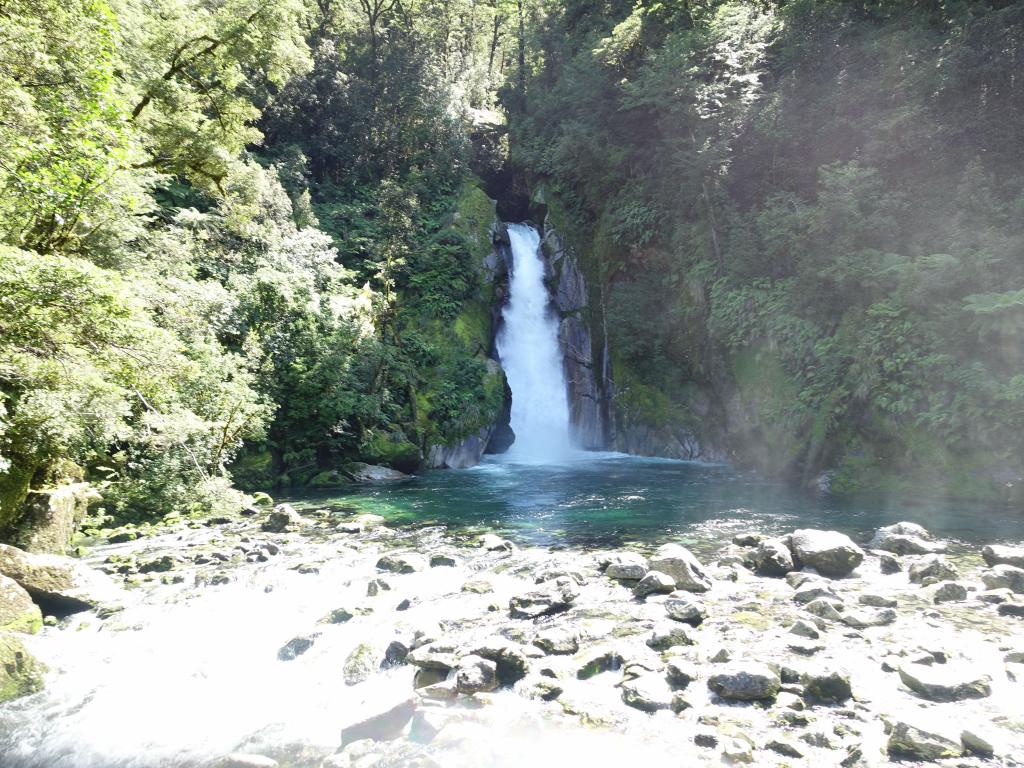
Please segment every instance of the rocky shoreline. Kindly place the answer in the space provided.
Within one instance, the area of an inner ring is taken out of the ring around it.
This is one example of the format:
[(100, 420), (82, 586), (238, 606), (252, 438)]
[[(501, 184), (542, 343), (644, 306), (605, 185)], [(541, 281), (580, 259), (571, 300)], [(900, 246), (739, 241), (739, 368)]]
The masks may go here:
[[(710, 557), (676, 543), (613, 551), (553, 550), (519, 546), (493, 533), (448, 531), (438, 526), (390, 528), (378, 516), (278, 507), (94, 549), (82, 561), (3, 548), (0, 555), (4, 665), (3, 698), (18, 700), (0, 709), (0, 729), (13, 766), (47, 765), (52, 754), (30, 741), (3, 709), (30, 707), (44, 682), (60, 684), (60, 667), (43, 674), (50, 640), (83, 629), (100, 639), (145, 630), (133, 613), (141, 606), (192, 604), (231, 588), (271, 592), (287, 582), (294, 591), (344, 575), (344, 598), (297, 634), (275, 638), (276, 656), (266, 662), (296, 671), (315, 663), (336, 677), (335, 686), (376, 693), (339, 721), (334, 744), (282, 744), (256, 733), (223, 753), (183, 757), (174, 766), (318, 768), (459, 765), (510, 726), (508, 717), (565, 745), (579, 732), (672, 749), (674, 764), (718, 764), (871, 766), (901, 760), (959, 765), (1024, 765), (1024, 549), (991, 545), (979, 551), (934, 540), (921, 526), (903, 523), (881, 529), (863, 548), (840, 532), (801, 530), (776, 539), (753, 532), (738, 534)], [(506, 750), (534, 739), (523, 732), (487, 764), (524, 765)], [(141, 757), (131, 765), (171, 765)]]

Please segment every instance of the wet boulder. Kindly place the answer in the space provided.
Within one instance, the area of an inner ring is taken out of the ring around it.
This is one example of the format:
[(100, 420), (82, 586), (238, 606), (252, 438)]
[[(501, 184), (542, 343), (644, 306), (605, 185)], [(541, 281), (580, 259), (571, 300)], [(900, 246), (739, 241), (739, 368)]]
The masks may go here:
[(44, 667), (26, 649), (21, 640), (12, 634), (0, 633), (0, 703), (8, 701), (37, 692), (43, 688), (43, 679)]
[(655, 628), (646, 642), (647, 646), (655, 650), (665, 650), (678, 646), (689, 646), (695, 644), (687, 631), (681, 624), (669, 623)]
[(283, 645), (279, 650), (277, 656), (280, 661), (291, 661), (308, 651), (314, 644), (316, 639), (319, 635), (317, 632), (309, 635), (295, 637)]
[(519, 644), (501, 637), (493, 637), (476, 644), (471, 651), (472, 655), (488, 660), (495, 664), (498, 685), (505, 686), (513, 685), (529, 674), (530, 664), (525, 648)]
[(495, 690), (498, 686), (497, 666), (493, 661), (471, 654), (460, 659), (456, 670), (456, 688), (459, 693), (470, 694)]
[(90, 568), (74, 559), (58, 555), (28, 553), (11, 546), (0, 544), (0, 573), (18, 583), (45, 612), (60, 616), (91, 609), (103, 603), (118, 600), (122, 593), (106, 575)]
[(637, 553), (631, 552), (618, 552), (610, 556), (608, 564), (604, 572), (607, 577), (615, 579), (639, 581), (647, 574), (649, 568), (647, 559)]
[(941, 555), (933, 554), (924, 557), (911, 565), (908, 574), (911, 582), (926, 585), (948, 580), (956, 580), (959, 576), (958, 570)]
[(799, 529), (790, 536), (789, 542), (795, 565), (801, 568), (810, 567), (823, 576), (838, 578), (849, 575), (863, 560), (865, 552), (848, 537), (840, 532), (811, 529)]
[(932, 535), (924, 528), (918, 524), (906, 522), (902, 522), (883, 527), (877, 530), (869, 545), (873, 548), (889, 552), (897, 555), (918, 555), (935, 553), (945, 551), (945, 546), (934, 541)]
[(968, 590), (966, 586), (959, 582), (949, 581), (939, 583), (933, 595), (933, 602), (937, 604), (949, 602), (956, 602), (966, 600), (968, 595)]
[(683, 690), (692, 682), (698, 678), (699, 674), (696, 664), (689, 660), (681, 657), (670, 657), (666, 663), (665, 672), (665, 678), (669, 685), (675, 690)]
[(578, 588), (574, 581), (568, 578), (561, 578), (554, 581), (541, 584), (539, 589), (530, 591), (516, 596), (510, 599), (509, 607), (511, 618), (531, 619), (562, 612), (569, 609), (579, 594)]
[(754, 568), (759, 575), (774, 577), (781, 577), (794, 570), (794, 561), (789, 548), (783, 540), (777, 538), (763, 539), (758, 545), (753, 557)]
[(800, 683), (804, 688), (804, 695), (813, 700), (825, 703), (843, 703), (853, 696), (849, 674), (843, 671), (831, 669), (816, 669), (803, 672), (800, 677)]
[(542, 650), (545, 654), (554, 655), (570, 655), (579, 651), (579, 636), (577, 632), (567, 628), (549, 628), (539, 633), (533, 641), (534, 645)]
[(657, 571), (649, 571), (633, 588), (634, 595), (639, 598), (644, 598), (652, 594), (666, 594), (675, 591), (675, 581), (667, 574)]
[(686, 548), (676, 544), (665, 544), (659, 548), (649, 562), (651, 570), (659, 571), (666, 574), (673, 579), (678, 590), (701, 593), (711, 589), (712, 581), (697, 558)]
[(897, 619), (897, 613), (892, 609), (885, 608), (873, 611), (861, 609), (844, 612), (839, 619), (846, 625), (856, 629), (863, 629), (873, 627), (887, 626), (894, 623)]
[(621, 686), (621, 694), (623, 702), (629, 706), (644, 712), (652, 713), (658, 711), (672, 709), (674, 697), (673, 692), (663, 676), (655, 673), (650, 672), (626, 681)]
[(707, 609), (705, 605), (684, 592), (674, 592), (666, 599), (664, 604), (667, 616), (671, 619), (694, 626), (699, 626), (707, 616)]
[(492, 533), (488, 533), (481, 536), (479, 540), (479, 546), (483, 549), (490, 552), (511, 552), (515, 550), (515, 544), (509, 540)]
[(290, 504), (280, 504), (275, 506), (261, 526), (262, 530), (268, 532), (279, 533), (296, 530), (307, 523)]
[(392, 553), (381, 557), (376, 564), (376, 568), (383, 571), (400, 574), (408, 574), (427, 570), (430, 566), (427, 560), (423, 555), (413, 552), (403, 552), (401, 553)]
[(987, 590), (1002, 589), (1008, 589), (1017, 594), (1024, 593), (1024, 569), (1005, 564), (999, 564), (981, 574), (982, 581)]
[(346, 685), (354, 685), (368, 680), (379, 667), (378, 655), (374, 646), (368, 643), (361, 643), (350, 652), (343, 665), (343, 677)]
[(401, 481), (409, 478), (410, 476), (397, 470), (387, 467), (359, 462), (348, 463), (344, 468), (345, 472), (356, 482), (379, 483)]
[(989, 545), (982, 548), (982, 556), (988, 566), (1004, 565), (1008, 565), (1024, 569), (1024, 547), (1018, 546)]
[(709, 677), (708, 682), (709, 689), (723, 699), (742, 701), (769, 700), (775, 698), (781, 688), (781, 680), (778, 673), (767, 665), (755, 662), (729, 663), (725, 668)]
[(89, 483), (77, 482), (57, 486), (49, 490), (30, 491), (24, 503), (25, 513), (18, 522), (14, 541), (25, 550), (31, 552), (64, 555), (75, 532), (86, 515), (89, 504), (100, 499), (99, 493)]
[(42, 626), (42, 615), (40, 610), (26, 590), (13, 580), (5, 576), (0, 575), (0, 632), (13, 632), (34, 633), (39, 631)]

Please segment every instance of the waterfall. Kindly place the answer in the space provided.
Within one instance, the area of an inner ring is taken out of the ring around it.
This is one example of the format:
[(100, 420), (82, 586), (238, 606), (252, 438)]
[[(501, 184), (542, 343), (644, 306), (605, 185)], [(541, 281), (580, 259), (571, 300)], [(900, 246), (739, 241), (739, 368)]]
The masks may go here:
[(565, 458), (571, 452), (569, 407), (563, 362), (558, 340), (559, 323), (550, 306), (550, 297), (544, 282), (545, 265), (540, 252), (540, 239), (538, 231), (526, 224), (509, 224), (508, 229), (513, 259), (509, 299), (503, 310), (503, 324), (497, 339), (497, 348), (512, 394), (511, 427), (515, 435), (515, 441), (508, 456), (515, 461), (545, 463)]

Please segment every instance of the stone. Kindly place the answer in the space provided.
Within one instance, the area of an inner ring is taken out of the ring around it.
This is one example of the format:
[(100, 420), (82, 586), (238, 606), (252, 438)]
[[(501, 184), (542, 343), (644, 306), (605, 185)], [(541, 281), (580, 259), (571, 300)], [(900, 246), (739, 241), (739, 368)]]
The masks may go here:
[(481, 536), (479, 540), (479, 546), (489, 552), (511, 552), (515, 550), (514, 543), (497, 535), (492, 533), (488, 533)]
[(411, 476), (392, 468), (358, 462), (353, 462), (345, 465), (345, 471), (354, 481), (372, 483), (393, 482), (407, 479)]
[(354, 685), (368, 680), (379, 667), (377, 652), (373, 645), (366, 643), (361, 643), (350, 652), (343, 665), (343, 677), (346, 685)]
[(536, 590), (512, 597), (509, 602), (509, 610), (512, 618), (531, 619), (562, 612), (568, 609), (579, 595), (578, 586), (570, 578), (561, 578), (541, 585), (541, 589)]
[(708, 688), (722, 698), (728, 700), (749, 701), (774, 699), (779, 692), (782, 683), (777, 672), (767, 665), (753, 662), (730, 663), (726, 668), (711, 675), (708, 679)]
[(384, 709), (368, 717), (343, 728), (341, 732), (341, 743), (342, 747), (357, 741), (368, 739), (375, 741), (386, 741), (396, 739), (400, 736), (413, 717), (417, 707), (416, 700), (413, 696), (397, 702), (393, 702)]
[(796, 590), (793, 596), (793, 601), (799, 604), (806, 604), (816, 600), (823, 599), (834, 604), (841, 605), (842, 600), (831, 588), (827, 583), (815, 581), (806, 583)]
[(942, 702), (950, 702), (989, 697), (991, 694), (991, 678), (987, 675), (958, 665), (946, 664), (928, 666), (916, 664), (902, 664), (898, 670), (901, 681), (916, 694), (931, 701)]
[(493, 592), (494, 588), (492, 583), (486, 579), (482, 579), (467, 580), (462, 586), (460, 591), (473, 594), (485, 594)]
[(280, 764), (275, 760), (266, 756), (257, 754), (241, 753), (233, 753), (228, 755), (217, 764), (218, 768), (276, 768)]
[(804, 672), (800, 677), (800, 682), (804, 687), (804, 692), (807, 697), (820, 702), (837, 704), (845, 702), (853, 697), (849, 673), (830, 669), (820, 669)]
[(999, 751), (997, 747), (997, 742), (993, 735), (984, 730), (974, 727), (970, 727), (962, 730), (960, 739), (962, 745), (966, 751), (972, 754), (985, 757), (990, 757), (995, 755)]
[(632, 552), (619, 552), (610, 556), (608, 564), (604, 572), (607, 577), (615, 579), (628, 580), (641, 580), (649, 570), (647, 559), (640, 555)]
[(1024, 603), (1016, 602), (1006, 602), (997, 606), (997, 611), (1000, 616), (1009, 616), (1013, 617), (1024, 618)]
[(790, 633), (802, 637), (810, 639), (817, 639), (821, 636), (819, 630), (812, 624), (803, 620), (797, 620), (790, 628)]
[(458, 559), (452, 556), (443, 554), (435, 554), (430, 557), (429, 564), (430, 568), (441, 567), (456, 567), (459, 563)]
[(430, 566), (427, 560), (423, 555), (413, 552), (403, 552), (401, 553), (392, 553), (381, 557), (376, 564), (376, 568), (383, 571), (401, 574), (408, 574), (427, 570)]
[(871, 593), (865, 593), (858, 596), (858, 603), (865, 606), (881, 608), (895, 608), (898, 603), (896, 599), (882, 595)]
[(732, 660), (732, 652), (727, 648), (721, 647), (708, 658), (709, 662), (717, 664), (723, 664)]
[(378, 595), (382, 592), (391, 590), (390, 584), (386, 581), (377, 577), (368, 582), (367, 589), (367, 596), (373, 597)]
[(503, 686), (511, 686), (528, 675), (530, 668), (530, 663), (525, 647), (499, 636), (487, 639), (476, 645), (470, 653), (495, 663), (498, 683)]
[(814, 574), (803, 572), (791, 572), (785, 576), (785, 580), (788, 585), (795, 590), (799, 590), (801, 587), (810, 582), (821, 582), (820, 578)]
[(699, 675), (697, 667), (692, 661), (681, 657), (672, 657), (666, 662), (665, 673), (665, 678), (671, 688), (675, 690), (683, 690), (692, 682), (697, 679)]
[(789, 740), (775, 738), (766, 743), (765, 749), (772, 751), (787, 757), (799, 759), (804, 757), (804, 752)]
[(976, 596), (979, 601), (990, 604), (997, 604), (1004, 603), (1008, 601), (1012, 601), (1014, 593), (1008, 589), (997, 589), (993, 590), (986, 590), (978, 593)]
[(306, 523), (306, 522), (290, 504), (280, 504), (275, 506), (261, 526), (262, 530), (267, 532), (280, 533), (297, 529)]
[(58, 555), (29, 553), (8, 545), (0, 544), (0, 573), (15, 581), (26, 591), (45, 613), (61, 616), (94, 608), (105, 602), (119, 601), (123, 594), (106, 575), (90, 568), (75, 559)]
[(32, 634), (37, 632), (42, 628), (43, 620), (42, 614), (39, 608), (33, 601), (29, 593), (16, 582), (6, 576), (0, 575), (0, 632), (20, 632)]
[(666, 613), (670, 619), (695, 626), (699, 626), (707, 616), (707, 609), (703, 603), (690, 597), (685, 593), (680, 592), (671, 594), (664, 604)]
[(667, 574), (657, 571), (648, 571), (633, 588), (634, 595), (639, 598), (643, 598), (651, 594), (667, 594), (675, 591), (675, 581)]
[(806, 641), (792, 641), (787, 645), (787, 649), (792, 652), (802, 656), (812, 656), (825, 650), (825, 645)]
[(850, 627), (857, 629), (862, 629), (872, 627), (887, 626), (895, 622), (897, 618), (897, 613), (892, 609), (882, 609), (874, 611), (858, 610), (845, 612), (840, 616), (840, 621)]
[(981, 579), (987, 590), (1002, 589), (1008, 589), (1017, 594), (1024, 594), (1024, 569), (1006, 564), (999, 564), (981, 573)]
[(937, 604), (948, 602), (954, 602), (966, 600), (968, 595), (968, 590), (963, 584), (952, 581), (948, 581), (938, 584), (933, 596), (933, 602)]
[(745, 532), (734, 535), (732, 539), (732, 543), (741, 547), (757, 547), (765, 537), (762, 534), (749, 532)]
[(66, 555), (72, 536), (85, 518), (89, 505), (101, 498), (96, 489), (86, 482), (76, 482), (57, 486), (51, 489), (30, 491), (24, 502), (24, 513), (18, 521), (14, 539), (15, 543), (28, 552)]
[(908, 758), (929, 761), (958, 757), (964, 753), (959, 739), (954, 741), (947, 736), (903, 721), (892, 722), (886, 749), (893, 758)]
[(319, 624), (338, 624), (345, 623), (354, 618), (354, 614), (345, 608), (338, 608), (331, 611), (318, 621)]
[(832, 621), (843, 621), (843, 615), (837, 609), (835, 603), (826, 599), (820, 598), (809, 602), (803, 609), (811, 614), (820, 618)]
[(801, 529), (794, 531), (790, 538), (790, 548), (793, 554), (795, 564), (802, 568), (809, 567), (824, 576), (837, 578), (847, 576), (863, 561), (864, 553), (849, 537), (838, 532), (812, 529)]
[(292, 639), (279, 649), (277, 656), (280, 661), (288, 661), (293, 660), (307, 651), (312, 647), (318, 634), (311, 634), (313, 635), (299, 636)]
[(46, 668), (29, 653), (20, 639), (12, 634), (0, 633), (0, 703), (13, 700), (42, 690), (44, 684), (43, 675)]
[(411, 665), (425, 669), (431, 669), (446, 674), (457, 666), (458, 648), (452, 643), (442, 640), (438, 640), (413, 649), (407, 656), (406, 661)]
[(880, 563), (880, 570), (882, 574), (890, 575), (902, 572), (903, 567), (898, 558), (890, 554), (883, 553), (879, 555)]
[(877, 530), (869, 545), (875, 549), (887, 551), (899, 555), (917, 555), (934, 553), (943, 551), (945, 547), (941, 544), (934, 542), (930, 533), (921, 526), (914, 523), (903, 522), (883, 527)]
[(724, 740), (722, 746), (722, 755), (728, 761), (734, 763), (752, 763), (754, 759), (752, 747), (748, 742), (741, 739), (729, 737)]
[(672, 709), (673, 693), (666, 682), (663, 676), (655, 673), (647, 673), (625, 682), (621, 686), (621, 695), (623, 702), (629, 706), (644, 712), (653, 712)]
[(565, 628), (551, 628), (542, 632), (533, 640), (533, 644), (549, 655), (570, 655), (579, 651), (579, 636), (575, 631)]
[(666, 650), (673, 647), (680, 646), (689, 646), (695, 644), (684, 627), (677, 624), (656, 627), (646, 642), (649, 647), (655, 650)]
[(789, 548), (783, 540), (776, 538), (761, 540), (753, 557), (756, 572), (762, 575), (772, 577), (782, 577), (794, 569), (794, 561)]
[(987, 565), (991, 567), (998, 565), (1008, 565), (1024, 569), (1024, 546), (986, 545), (982, 550), (982, 556)]
[(617, 648), (599, 647), (588, 652), (583, 658), (577, 668), (576, 675), (577, 679), (584, 680), (589, 679), (603, 673), (621, 669), (624, 663), (625, 659), (621, 651)]
[(495, 690), (498, 686), (497, 666), (494, 662), (472, 654), (461, 658), (456, 669), (456, 687), (459, 693), (472, 694)]
[(650, 569), (664, 573), (673, 579), (678, 590), (690, 592), (705, 592), (711, 589), (712, 583), (710, 578), (705, 572), (699, 560), (686, 548), (676, 544), (665, 544), (659, 548), (649, 562)]
[(936, 581), (953, 580), (958, 578), (959, 574), (955, 567), (940, 555), (929, 555), (910, 565), (909, 574), (910, 582), (921, 584), (928, 580)]

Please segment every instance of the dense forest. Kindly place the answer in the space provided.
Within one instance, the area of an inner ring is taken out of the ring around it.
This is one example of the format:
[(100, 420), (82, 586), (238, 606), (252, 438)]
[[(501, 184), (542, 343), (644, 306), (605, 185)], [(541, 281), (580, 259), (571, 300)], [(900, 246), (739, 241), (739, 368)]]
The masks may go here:
[(991, 498), (1018, 480), (1024, 450), (1024, 180), (1022, 157), (1024, 2), (847, 0), (620, 2), (517, 0), (0, 0), (0, 529), (16, 530), (28, 491), (83, 478), (99, 490), (95, 524), (237, 510), (245, 490), (343, 483), (354, 459), (415, 471), (433, 445), (452, 444), (493, 423), (504, 406), (505, 380), (490, 358), (494, 288), (483, 274), (496, 210), (518, 196), (570, 244), (595, 296), (589, 320), (610, 349), (616, 431), (647, 424), (688, 430), (736, 461), (806, 483), (830, 469), (832, 490), (929, 488)]

